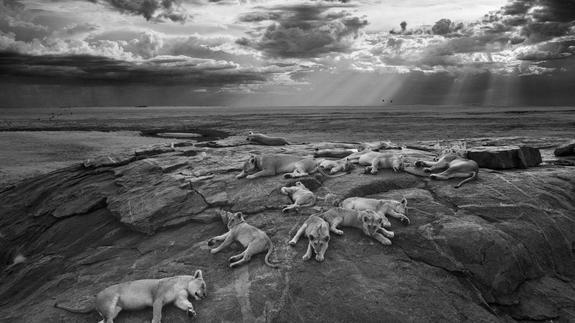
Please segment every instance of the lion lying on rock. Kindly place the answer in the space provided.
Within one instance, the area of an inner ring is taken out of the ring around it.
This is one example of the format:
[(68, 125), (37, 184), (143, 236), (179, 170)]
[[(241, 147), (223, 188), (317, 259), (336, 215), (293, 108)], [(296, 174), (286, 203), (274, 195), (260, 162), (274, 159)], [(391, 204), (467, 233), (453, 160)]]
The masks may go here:
[(308, 239), (308, 247), (306, 252), (302, 258), (305, 261), (310, 259), (312, 255), (312, 249), (315, 254), (316, 261), (321, 262), (324, 260), (324, 255), (327, 249), (330, 238), (330, 234), (329, 223), (323, 219), (315, 215), (311, 215), (299, 229), (292, 239), (289, 241), (289, 245), (295, 246), (303, 233)]
[(293, 204), (285, 207), (281, 212), (287, 212), (294, 209), (299, 211), (299, 207), (312, 206), (316, 203), (316, 198), (315, 194), (306, 188), (304, 184), (298, 181), (294, 186), (288, 187), (282, 187), (280, 191), (283, 194), (288, 195), (293, 202)]
[(404, 225), (408, 225), (411, 222), (407, 216), (407, 201), (404, 197), (401, 202), (393, 200), (365, 198), (361, 197), (351, 197), (344, 200), (340, 203), (340, 206), (347, 209), (358, 210), (370, 210), (379, 214), (382, 218), (380, 221), (381, 226), (387, 228), (391, 226), (391, 224), (387, 218), (387, 216), (391, 216), (400, 220)]
[(264, 134), (259, 133), (255, 133), (250, 131), (247, 140), (253, 143), (262, 144), (260, 145), (276, 146), (289, 145), (289, 143), (286, 139), (279, 137), (274, 137), (268, 136)]
[(362, 151), (351, 155), (347, 157), (352, 163), (357, 163), (360, 165), (367, 166), (365, 170), (366, 173), (377, 174), (379, 169), (393, 169), (395, 172), (404, 170), (405, 166), (404, 156), (401, 154), (390, 152)]
[(453, 178), (466, 178), (455, 186), (455, 188), (459, 188), (465, 183), (477, 178), (479, 170), (478, 164), (474, 161), (462, 157), (456, 153), (449, 151), (438, 158), (438, 160), (434, 162), (422, 161), (415, 161), (415, 167), (427, 167), (423, 169), (427, 173), (433, 173), (433, 172), (445, 169), (443, 172), (429, 175), (431, 179), (446, 180)]
[(351, 210), (339, 207), (335, 207), (318, 215), (330, 224), (330, 231), (338, 235), (342, 235), (343, 231), (337, 229), (338, 225), (361, 229), (365, 235), (372, 237), (384, 245), (391, 245), (391, 241), (387, 238), (393, 238), (395, 233), (388, 231), (380, 225), (380, 218), (382, 217), (373, 211), (357, 210)]
[(121, 310), (138, 310), (147, 307), (153, 307), (153, 316), (152, 323), (161, 323), (162, 309), (165, 304), (173, 303), (177, 307), (185, 311), (190, 315), (195, 316), (196, 314), (192, 304), (187, 298), (191, 296), (198, 300), (207, 297), (206, 286), (201, 270), (197, 270), (193, 276), (188, 275), (171, 277), (159, 279), (145, 279), (126, 282), (110, 286), (98, 293), (95, 299), (95, 304), (90, 307), (83, 309), (75, 309), (56, 303), (55, 307), (71, 312), (78, 313), (88, 313), (96, 309), (104, 319), (100, 322), (112, 323)]
[(246, 249), (240, 254), (233, 256), (229, 259), (231, 268), (235, 267), (250, 261), (251, 257), (256, 254), (261, 253), (267, 250), (264, 260), (265, 264), (271, 267), (277, 268), (278, 266), (269, 262), (269, 257), (273, 249), (273, 245), (271, 240), (265, 232), (257, 228), (246, 223), (241, 212), (233, 213), (222, 211), (228, 218), (228, 227), (229, 231), (224, 234), (212, 238), (208, 240), (208, 245), (213, 246), (218, 241), (223, 241), (218, 247), (211, 249), (210, 253), (215, 254), (231, 244), (232, 242), (237, 241)]
[(319, 166), (329, 171), (331, 173), (329, 174), (334, 174), (338, 172), (347, 172), (351, 170), (352, 166), (352, 164), (348, 158), (341, 158), (343, 159), (333, 160), (322, 160), (319, 165)]
[[(295, 156), (280, 154), (275, 154), (271, 155), (266, 155), (258, 156), (252, 155), (244, 164), (242, 168), (242, 172), (235, 177), (251, 179), (267, 176), (272, 176), (280, 174), (284, 174), (284, 178), (294, 178), (306, 176), (319, 171), (322, 174), (329, 177), (335, 177), (326, 173), (325, 173), (319, 165), (321, 161), (311, 158), (303, 158)], [(341, 176), (346, 174), (334, 175), (336, 176)]]

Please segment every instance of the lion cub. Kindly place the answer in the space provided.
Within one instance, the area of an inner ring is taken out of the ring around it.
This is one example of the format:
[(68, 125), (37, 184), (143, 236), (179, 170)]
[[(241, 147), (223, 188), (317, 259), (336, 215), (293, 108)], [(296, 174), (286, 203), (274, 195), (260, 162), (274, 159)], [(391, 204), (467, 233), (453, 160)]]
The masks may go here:
[(137, 310), (152, 306), (153, 308), (153, 316), (152, 323), (161, 323), (162, 308), (165, 304), (174, 303), (175, 306), (185, 311), (190, 315), (195, 316), (196, 314), (192, 304), (187, 298), (191, 296), (198, 300), (207, 297), (206, 286), (201, 270), (197, 270), (193, 276), (187, 275), (170, 277), (161, 279), (145, 279), (126, 282), (110, 286), (98, 293), (95, 300), (95, 304), (85, 309), (75, 309), (56, 303), (55, 307), (76, 313), (88, 313), (96, 309), (102, 316), (106, 323), (112, 323), (121, 310)]
[(424, 170), (427, 173), (431, 173), (436, 171), (443, 170), (443, 172), (436, 174), (431, 174), (430, 179), (447, 180), (453, 178), (466, 178), (455, 186), (455, 188), (459, 188), (464, 184), (478, 177), (479, 167), (477, 162), (461, 157), (456, 153), (448, 151), (440, 156), (436, 162), (422, 161), (415, 161), (415, 167), (425, 167)]
[(324, 255), (328, 247), (330, 236), (329, 224), (323, 219), (315, 215), (311, 215), (299, 229), (293, 238), (289, 241), (289, 245), (294, 246), (296, 245), (301, 236), (304, 232), (309, 241), (307, 250), (305, 254), (302, 258), (305, 261), (310, 259), (312, 255), (312, 248), (315, 253), (315, 258), (318, 262), (322, 262), (324, 259)]
[(322, 160), (319, 165), (321, 167), (327, 170), (329, 170), (330, 174), (334, 174), (338, 172), (346, 172), (352, 169), (352, 164), (348, 158), (341, 158), (343, 159), (333, 160)]
[(351, 155), (347, 157), (352, 163), (357, 163), (360, 165), (367, 166), (365, 170), (366, 173), (377, 174), (379, 169), (393, 169), (395, 172), (404, 170), (405, 166), (405, 162), (404, 157), (402, 154), (387, 152), (383, 153), (374, 151), (363, 151)]
[(273, 245), (271, 240), (264, 231), (246, 223), (241, 212), (234, 213), (226, 212), (228, 220), (227, 224), (229, 231), (222, 235), (214, 237), (208, 240), (208, 245), (213, 246), (218, 241), (224, 240), (218, 247), (211, 249), (210, 253), (215, 254), (231, 244), (232, 242), (237, 241), (246, 249), (240, 254), (233, 256), (229, 259), (231, 268), (241, 265), (249, 261), (253, 255), (267, 251), (264, 260), (267, 266), (277, 268), (278, 266), (269, 262), (269, 257), (273, 249)]
[(404, 197), (401, 202), (393, 200), (377, 199), (358, 197), (351, 197), (344, 200), (340, 203), (340, 206), (347, 209), (358, 210), (369, 210), (374, 211), (381, 216), (381, 226), (388, 228), (392, 225), (387, 218), (388, 215), (399, 219), (404, 225), (408, 225), (411, 222), (407, 216), (407, 201)]
[(391, 245), (391, 241), (387, 238), (394, 238), (394, 233), (383, 228), (378, 220), (380, 216), (372, 210), (351, 210), (339, 207), (335, 207), (319, 215), (330, 224), (330, 231), (341, 236), (344, 232), (336, 228), (340, 225), (357, 228), (362, 230), (365, 235), (372, 237), (384, 245)]
[(306, 188), (304, 184), (298, 181), (294, 186), (281, 188), (281, 193), (287, 195), (292, 199), (293, 203), (292, 205), (289, 205), (282, 209), (282, 212), (287, 212), (294, 209), (299, 211), (299, 207), (312, 206), (316, 203), (316, 198), (313, 192)]

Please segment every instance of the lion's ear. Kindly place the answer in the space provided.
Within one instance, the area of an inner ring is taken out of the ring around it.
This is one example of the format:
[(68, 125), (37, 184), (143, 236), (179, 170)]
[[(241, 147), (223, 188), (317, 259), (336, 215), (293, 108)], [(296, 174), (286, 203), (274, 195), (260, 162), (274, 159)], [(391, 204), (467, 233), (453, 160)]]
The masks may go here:
[(405, 207), (407, 204), (407, 200), (404, 196), (401, 202)]
[(254, 132), (253, 131), (249, 131), (249, 135), (254, 135)]
[(254, 156), (256, 155), (251, 155), (249, 161), (251, 164), (255, 164), (256, 157)]
[(197, 279), (199, 278), (203, 278), (203, 275), (201, 270), (196, 270), (195, 275), (194, 273), (194, 278)]
[(235, 217), (239, 219), (243, 219), (243, 214), (242, 212), (238, 212), (234, 214)]

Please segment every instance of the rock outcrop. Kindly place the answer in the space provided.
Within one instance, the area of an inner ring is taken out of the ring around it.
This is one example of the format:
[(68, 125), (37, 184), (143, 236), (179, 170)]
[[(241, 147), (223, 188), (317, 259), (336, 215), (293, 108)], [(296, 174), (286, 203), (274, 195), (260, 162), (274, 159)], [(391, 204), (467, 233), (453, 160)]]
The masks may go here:
[[(153, 149), (151, 154), (105, 157), (25, 181), (0, 192), (0, 322), (96, 322), (98, 314), (74, 314), (52, 307), (56, 301), (79, 308), (90, 302), (90, 297), (105, 287), (122, 281), (187, 274), (202, 268), (208, 287), (208, 299), (193, 302), (198, 315), (196, 322), (242, 321), (247, 322), (377, 321), (414, 322), (432, 321), (505, 322), (516, 320), (575, 320), (575, 256), (575, 173), (572, 168), (554, 165), (503, 171), (480, 170), (479, 179), (458, 189), (452, 187), (455, 181), (430, 181), (427, 177), (385, 170), (376, 175), (366, 175), (360, 167), (340, 178), (312, 176), (299, 179), (319, 196), (317, 207), (330, 207), (334, 197), (366, 196), (376, 198), (407, 199), (411, 224), (406, 227), (392, 218), (393, 246), (383, 246), (354, 229), (344, 228), (344, 236), (333, 236), (324, 263), (301, 261), (307, 243), (301, 242), (294, 248), (286, 243), (314, 209), (305, 207), (300, 213), (285, 215), (280, 211), (290, 200), (279, 189), (295, 181), (277, 176), (250, 180), (234, 178), (251, 153), (285, 153), (288, 148), (216, 143), (215, 148), (187, 146), (176, 149)], [(238, 252), (231, 247), (214, 256), (210, 254), (206, 240), (227, 230), (216, 212), (220, 208), (243, 212), (251, 224), (265, 231), (275, 244), (272, 261), (281, 265), (279, 270), (263, 265), (263, 255), (255, 256), (249, 264), (236, 269), (228, 268), (228, 257)], [(151, 308), (140, 311), (121, 313), (116, 322), (139, 322), (151, 319)], [(185, 313), (172, 306), (166, 306), (163, 313), (165, 322), (188, 322)], [(289, 145), (289, 154), (311, 157), (319, 144)], [(432, 158), (431, 152), (405, 148), (407, 161)], [(26, 261), (11, 265), (19, 254)]]
[(560, 157), (575, 156), (575, 140), (571, 141), (558, 146), (554, 151), (554, 155)]
[(475, 147), (467, 150), (467, 158), (476, 161), (481, 168), (500, 169), (511, 169), (515, 168), (522, 169), (539, 165), (542, 161), (541, 155), (538, 149), (524, 146), (484, 146), (482, 147)]

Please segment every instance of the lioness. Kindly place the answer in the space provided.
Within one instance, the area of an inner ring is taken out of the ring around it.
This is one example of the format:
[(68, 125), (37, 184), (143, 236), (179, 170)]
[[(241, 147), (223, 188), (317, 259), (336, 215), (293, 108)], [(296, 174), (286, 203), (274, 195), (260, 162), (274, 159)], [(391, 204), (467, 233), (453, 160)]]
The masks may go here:
[(391, 245), (391, 241), (387, 238), (394, 238), (394, 233), (383, 228), (377, 220), (380, 216), (373, 211), (351, 210), (339, 207), (335, 207), (318, 215), (330, 224), (330, 231), (342, 236), (343, 232), (337, 228), (339, 225), (353, 227), (361, 229), (365, 235), (372, 237), (384, 245)]
[(251, 179), (266, 176), (272, 176), (283, 173), (285, 178), (293, 178), (306, 176), (315, 172), (318, 171), (327, 176), (334, 177), (334, 175), (327, 175), (319, 166), (319, 161), (312, 158), (304, 158), (288, 155), (276, 154), (274, 155), (268, 155), (258, 156), (252, 155), (244, 164), (242, 168), (242, 172), (235, 177), (239, 179), (245, 177)]
[(348, 158), (351, 162), (355, 162), (361, 165), (368, 166), (364, 171), (369, 172), (372, 174), (377, 174), (378, 170), (385, 168), (392, 169), (396, 172), (404, 169), (404, 158), (402, 154), (387, 152), (386, 153), (371, 151), (361, 152), (348, 156)]
[(430, 173), (444, 169), (446, 169), (442, 172), (437, 174), (430, 174), (431, 179), (445, 180), (453, 178), (466, 178), (455, 186), (455, 188), (459, 188), (465, 183), (477, 178), (479, 169), (478, 165), (475, 161), (464, 158), (453, 152), (449, 152), (442, 155), (436, 162), (420, 161), (415, 162), (415, 167), (427, 167), (423, 169), (426, 173)]
[(404, 225), (408, 225), (411, 222), (407, 216), (407, 201), (404, 197), (401, 202), (393, 200), (377, 199), (358, 197), (350, 197), (341, 202), (340, 206), (347, 209), (362, 210), (369, 210), (374, 211), (382, 216), (381, 223), (381, 227), (390, 227), (391, 225), (386, 216), (391, 216), (400, 220)]
[(283, 138), (279, 137), (273, 137), (269, 136), (259, 133), (255, 133), (250, 131), (247, 140), (251, 142), (258, 143), (264, 145), (274, 146), (289, 145), (289, 142)]
[(293, 203), (292, 205), (289, 205), (282, 209), (282, 212), (287, 212), (293, 209), (299, 210), (300, 207), (310, 206), (314, 205), (316, 201), (316, 197), (314, 193), (307, 189), (304, 184), (298, 181), (294, 186), (288, 187), (283, 187), (280, 189), (281, 193), (287, 195), (292, 199)]
[(193, 276), (187, 275), (170, 277), (159, 279), (145, 279), (126, 282), (110, 286), (98, 293), (95, 299), (95, 304), (87, 308), (81, 309), (70, 308), (61, 304), (56, 303), (55, 307), (76, 313), (88, 313), (96, 309), (104, 319), (100, 322), (112, 323), (121, 310), (137, 310), (152, 306), (153, 308), (153, 316), (152, 323), (161, 323), (162, 308), (165, 304), (174, 303), (175, 306), (185, 311), (190, 315), (194, 316), (197, 315), (192, 304), (187, 298), (191, 296), (198, 300), (207, 297), (206, 286), (201, 270), (197, 270)]
[(231, 244), (232, 242), (237, 241), (246, 249), (240, 254), (233, 256), (229, 259), (231, 268), (238, 266), (249, 261), (253, 255), (263, 252), (267, 250), (264, 260), (267, 266), (277, 268), (278, 266), (269, 262), (269, 257), (273, 249), (273, 245), (271, 240), (264, 231), (246, 223), (241, 212), (233, 213), (226, 212), (228, 215), (228, 224), (227, 224), (229, 231), (222, 235), (214, 237), (208, 240), (208, 245), (213, 246), (218, 241), (224, 240), (218, 247), (211, 249), (210, 253), (215, 254)]
[(308, 239), (308, 247), (306, 252), (302, 258), (305, 261), (310, 259), (312, 255), (312, 248), (316, 255), (315, 257), (316, 261), (321, 262), (324, 260), (324, 255), (328, 247), (330, 236), (329, 223), (323, 219), (315, 215), (311, 215), (303, 224), (299, 229), (293, 238), (289, 241), (289, 245), (295, 246), (303, 233), (305, 232), (305, 234)]
[(327, 170), (329, 170), (330, 174), (334, 174), (338, 172), (345, 172), (349, 171), (352, 167), (352, 165), (348, 158), (341, 158), (343, 159), (333, 160), (322, 160), (319, 165), (321, 167)]

